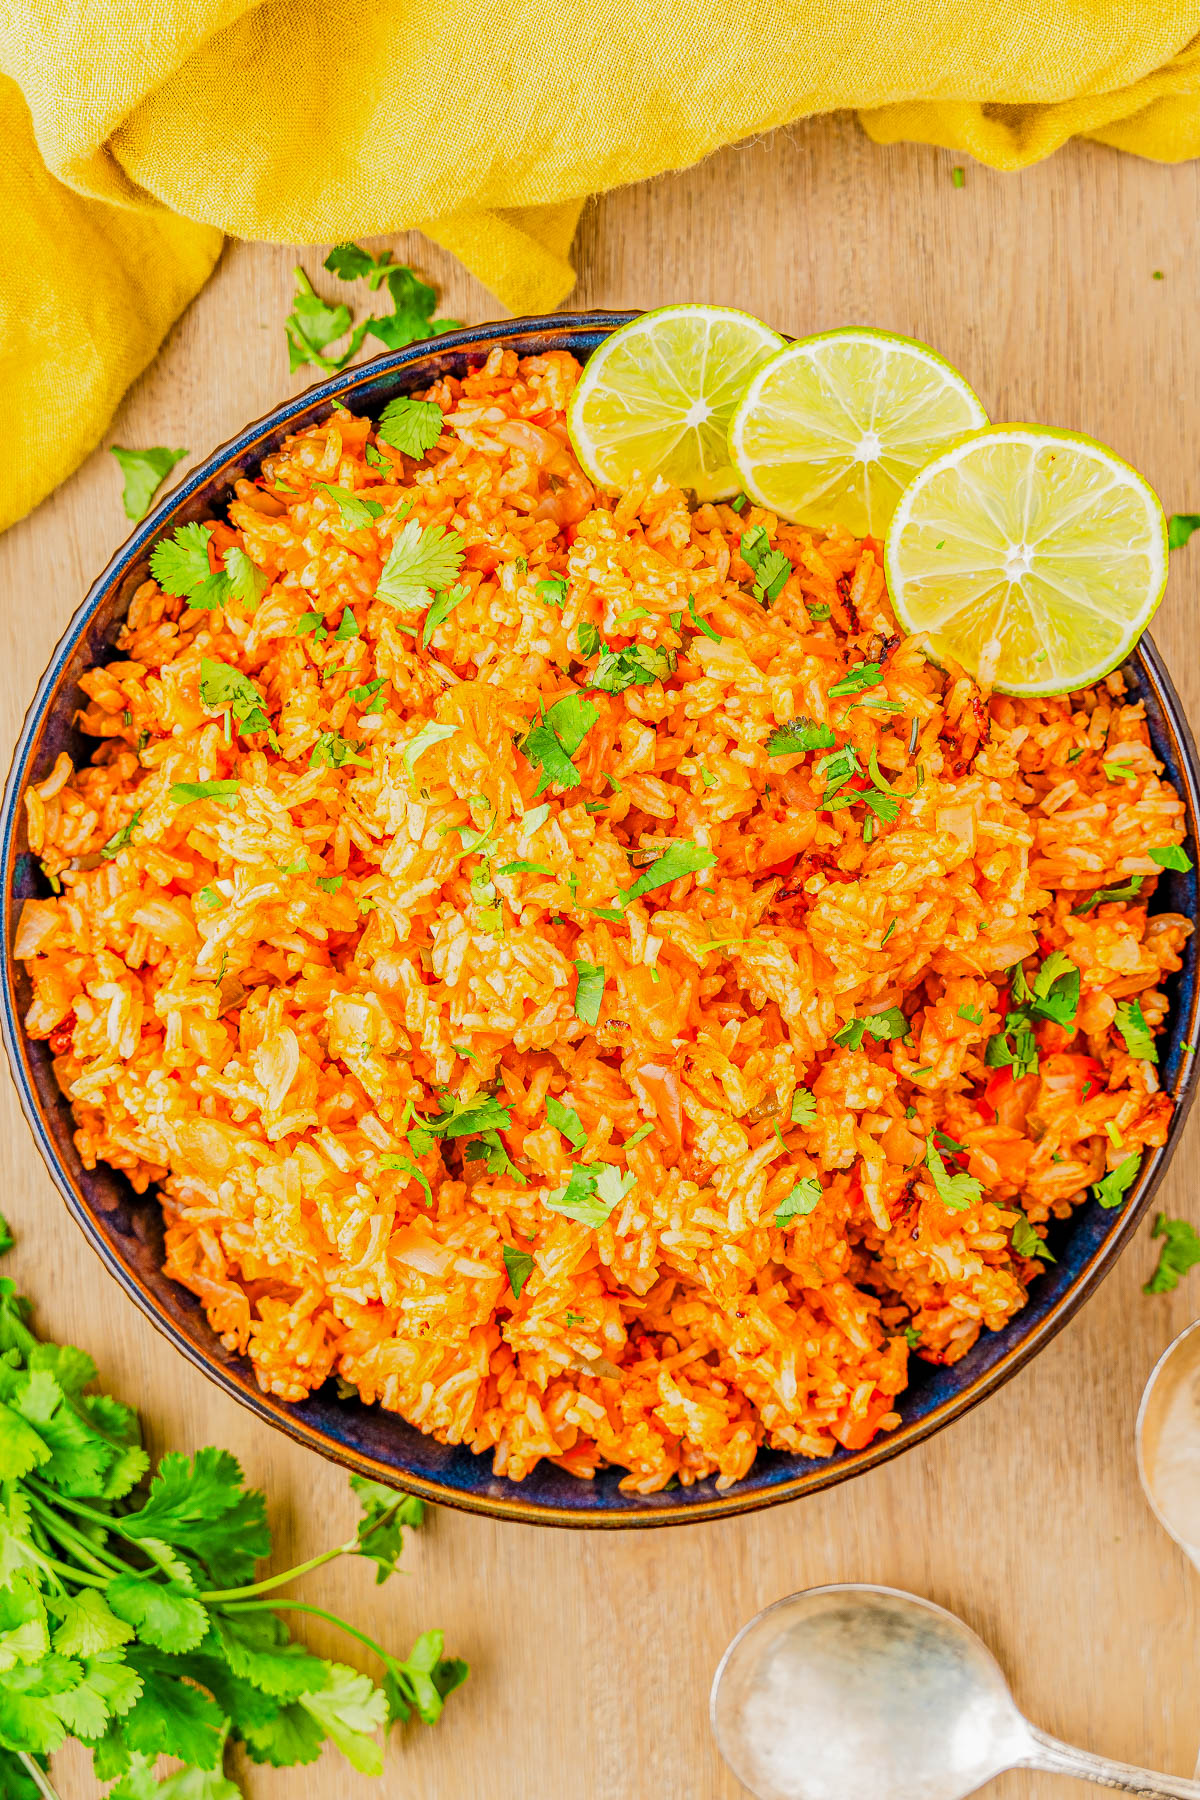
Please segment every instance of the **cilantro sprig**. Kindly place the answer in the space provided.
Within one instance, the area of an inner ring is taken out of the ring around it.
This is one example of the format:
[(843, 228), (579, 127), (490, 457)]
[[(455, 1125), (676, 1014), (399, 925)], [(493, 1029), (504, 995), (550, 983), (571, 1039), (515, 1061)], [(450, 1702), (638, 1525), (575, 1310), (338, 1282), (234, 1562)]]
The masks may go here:
[(1151, 1237), (1163, 1240), (1156, 1269), (1142, 1290), (1147, 1294), (1158, 1294), (1173, 1291), (1177, 1286), (1181, 1277), (1200, 1261), (1200, 1237), (1190, 1223), (1184, 1220), (1170, 1218), (1160, 1211), (1156, 1217)]
[(154, 495), (178, 462), (189, 454), (187, 449), (174, 450), (166, 447), (153, 447), (143, 450), (133, 450), (114, 445), (110, 449), (123, 474), (122, 505), (129, 520), (138, 521), (149, 511)]
[[(382, 1682), (314, 1654), (288, 1631), (287, 1613), (319, 1610), (278, 1593), (310, 1570), (347, 1554), (369, 1558), (381, 1582), (395, 1569), (406, 1530), (422, 1524), (423, 1502), (358, 1477), (351, 1478), (363, 1515), (350, 1538), (293, 1569), (256, 1579), (256, 1565), (272, 1548), (264, 1495), (246, 1487), (236, 1458), (218, 1447), (162, 1455), (153, 1474), (134, 1409), (94, 1389), (97, 1367), (80, 1349), (39, 1340), (30, 1327), (30, 1308), (8, 1279), (0, 1282), (0, 1794), (55, 1800), (46, 1761), (72, 1737), (91, 1750), (96, 1774), (129, 1800), (169, 1791), (201, 1800), (234, 1800), (240, 1790), (222, 1774), (227, 1748), (238, 1744), (253, 1761), (289, 1766), (314, 1760), (328, 1739), (362, 1773), (383, 1770), (379, 1733), (414, 1714), (431, 1724), (468, 1671), (464, 1662), (444, 1657), (441, 1632), (428, 1631), (401, 1657), (326, 1611), (320, 1615), (381, 1660)], [(162, 1752), (186, 1764), (161, 1789), (153, 1779), (153, 1763)]]

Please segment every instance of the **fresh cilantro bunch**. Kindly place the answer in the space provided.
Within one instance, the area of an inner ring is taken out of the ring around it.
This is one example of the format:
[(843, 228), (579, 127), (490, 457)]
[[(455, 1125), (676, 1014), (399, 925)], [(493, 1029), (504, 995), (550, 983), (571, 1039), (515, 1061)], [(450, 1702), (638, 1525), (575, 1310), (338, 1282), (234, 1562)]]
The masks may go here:
[[(90, 1748), (97, 1778), (113, 1782), (108, 1800), (239, 1800), (240, 1789), (222, 1773), (227, 1745), (238, 1742), (252, 1761), (282, 1766), (310, 1763), (331, 1740), (359, 1772), (382, 1772), (379, 1731), (414, 1714), (433, 1724), (447, 1695), (467, 1677), (466, 1664), (442, 1656), (442, 1633), (426, 1631), (403, 1659), (320, 1608), (275, 1594), (298, 1576), (343, 1554), (373, 1559), (381, 1582), (396, 1567), (405, 1528), (421, 1524), (422, 1502), (371, 1482), (351, 1478), (364, 1512), (354, 1537), (293, 1570), (256, 1580), (256, 1563), (271, 1552), (264, 1495), (246, 1488), (235, 1457), (217, 1448), (163, 1455), (152, 1478), (135, 1411), (110, 1396), (88, 1391), (98, 1374), (92, 1360), (77, 1348), (40, 1341), (29, 1327), (29, 1304), (0, 1279), (0, 1794), (23, 1800), (56, 1800), (46, 1761), (71, 1735)], [(342, 1628), (383, 1662), (382, 1685), (347, 1665), (317, 1657), (292, 1638), (283, 1614), (310, 1612)], [(162, 1752), (188, 1765), (159, 1785), (151, 1769)]]

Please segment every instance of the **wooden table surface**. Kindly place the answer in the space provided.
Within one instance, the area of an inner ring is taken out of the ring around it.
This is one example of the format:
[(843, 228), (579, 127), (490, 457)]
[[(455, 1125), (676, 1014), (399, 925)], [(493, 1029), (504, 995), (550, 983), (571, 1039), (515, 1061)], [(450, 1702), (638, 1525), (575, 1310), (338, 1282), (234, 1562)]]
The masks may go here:
[[(1158, 1353), (1200, 1307), (1200, 1274), (1169, 1298), (1141, 1294), (1154, 1258), (1147, 1226), (1103, 1288), (1035, 1363), (971, 1416), (876, 1472), (816, 1497), (723, 1523), (609, 1535), (534, 1529), (441, 1510), (409, 1545), (405, 1574), (376, 1589), (370, 1564), (350, 1560), (308, 1578), (306, 1595), (404, 1649), (421, 1628), (440, 1624), (473, 1673), (436, 1730), (413, 1725), (392, 1734), (383, 1784), (374, 1787), (330, 1752), (308, 1770), (246, 1772), (250, 1800), (367, 1800), (372, 1792), (423, 1800), (730, 1800), (742, 1791), (717, 1758), (706, 1724), (707, 1687), (732, 1632), (763, 1604), (807, 1584), (859, 1578), (910, 1588), (962, 1613), (994, 1646), (1028, 1712), (1052, 1732), (1120, 1758), (1190, 1774), (1200, 1739), (1200, 1688), (1195, 1679), (1200, 1580), (1149, 1514), (1138, 1487), (1131, 1436), (1139, 1394)], [(1187, 246), (1200, 203), (1198, 166), (1164, 168), (1082, 144), (1016, 177), (968, 166), (963, 188), (952, 185), (952, 156), (920, 147), (874, 148), (848, 119), (816, 122), (716, 156), (700, 168), (612, 195), (588, 207), (577, 242), (577, 305), (649, 306), (697, 298), (745, 307), (792, 334), (866, 322), (929, 340), (969, 377), (994, 419), (1035, 419), (1096, 434), (1146, 472), (1171, 510), (1200, 509), (1200, 350)], [(226, 1444), (268, 1493), (280, 1552), (293, 1561), (345, 1536), (355, 1515), (344, 1474), (261, 1425), (173, 1352), (104, 1273), (59, 1201), (4, 1081), (2, 1207), (19, 1239), (5, 1266), (35, 1298), (41, 1330), (91, 1350), (109, 1388), (140, 1407), (155, 1450)], [(126, 401), (105, 443), (190, 445), (194, 460), (307, 380), (288, 374), (282, 328), (297, 260), (318, 273), (323, 252), (236, 244)], [(89, 582), (127, 533), (114, 460), (103, 451), (0, 544), (2, 735), (9, 744), (53, 646)], [(1194, 718), (1200, 714), (1196, 627), (1200, 542), (1178, 555), (1156, 633)], [(423, 240), (399, 236), (395, 249), (443, 283), (442, 312), (479, 322), (499, 312), (493, 298)], [(1200, 1220), (1188, 1173), (1200, 1150), (1196, 1120), (1161, 1194), (1167, 1211)], [(55, 1761), (64, 1800), (98, 1795), (87, 1758), (69, 1749)], [(1050, 1777), (1016, 1772), (987, 1790), (1010, 1800), (1059, 1792)], [(334, 1636), (315, 1621), (310, 1640), (327, 1653)]]

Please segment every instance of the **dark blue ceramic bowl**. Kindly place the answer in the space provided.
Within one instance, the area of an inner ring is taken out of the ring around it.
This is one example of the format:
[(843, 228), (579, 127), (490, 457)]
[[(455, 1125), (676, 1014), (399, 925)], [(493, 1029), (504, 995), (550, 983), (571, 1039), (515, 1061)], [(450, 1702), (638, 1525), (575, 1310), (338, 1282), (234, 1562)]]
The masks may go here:
[[(28, 982), (10, 954), (21, 900), (47, 890), (26, 843), (22, 795), (27, 783), (43, 778), (62, 749), (86, 762), (94, 745), (73, 728), (81, 672), (113, 656), (113, 643), (132, 594), (146, 576), (149, 550), (161, 535), (181, 524), (221, 515), (239, 478), (256, 474), (261, 460), (289, 434), (327, 417), (336, 398), (372, 416), (395, 396), (479, 364), (497, 344), (528, 354), (565, 349), (584, 359), (628, 315), (595, 313), (527, 319), (465, 329), (356, 367), (290, 400), (217, 451), (143, 522), (96, 582), (67, 630), (38, 688), (17, 744), (2, 810), (3, 1033), (21, 1103), (44, 1159), (67, 1205), (112, 1275), (181, 1353), (229, 1393), (295, 1439), (359, 1472), (444, 1503), (531, 1523), (602, 1527), (683, 1523), (729, 1515), (809, 1493), (863, 1471), (930, 1435), (988, 1395), (1047, 1343), (1106, 1274), (1132, 1235), (1166, 1168), (1194, 1090), (1197, 1033), (1197, 938), (1190, 940), (1185, 966), (1170, 984), (1170, 1029), (1160, 1048), (1162, 1083), (1177, 1101), (1169, 1144), (1147, 1157), (1134, 1191), (1119, 1212), (1104, 1211), (1091, 1198), (1050, 1235), (1056, 1262), (1035, 1282), (1028, 1305), (1002, 1332), (984, 1335), (962, 1362), (941, 1371), (915, 1361), (913, 1383), (901, 1400), (902, 1427), (863, 1450), (820, 1461), (763, 1450), (746, 1479), (722, 1494), (711, 1481), (642, 1499), (619, 1492), (617, 1470), (587, 1484), (547, 1464), (522, 1484), (493, 1476), (489, 1458), (441, 1446), (388, 1412), (337, 1398), (332, 1382), (302, 1405), (287, 1405), (259, 1391), (249, 1362), (225, 1351), (209, 1327), (198, 1300), (164, 1276), (161, 1215), (153, 1195), (139, 1197), (118, 1172), (84, 1170), (73, 1143), (71, 1113), (56, 1084), (48, 1046), (26, 1038), (21, 1022), (29, 1000)], [(1145, 701), (1154, 747), (1186, 804), (1191, 857), (1197, 859), (1197, 755), (1179, 699), (1148, 637), (1125, 669), (1131, 686)], [(1169, 873), (1160, 884), (1156, 907), (1197, 917), (1197, 875)]]

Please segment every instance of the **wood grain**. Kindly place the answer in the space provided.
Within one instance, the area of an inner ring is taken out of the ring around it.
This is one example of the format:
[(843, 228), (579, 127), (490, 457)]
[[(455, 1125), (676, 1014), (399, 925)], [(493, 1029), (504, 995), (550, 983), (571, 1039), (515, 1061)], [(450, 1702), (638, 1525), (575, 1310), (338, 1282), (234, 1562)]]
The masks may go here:
[[(1196, 1577), (1143, 1505), (1131, 1452), (1135, 1406), (1153, 1360), (1197, 1306), (1197, 1276), (1173, 1298), (1141, 1295), (1153, 1253), (1144, 1232), (1109, 1282), (1036, 1363), (982, 1409), (897, 1462), (826, 1494), (729, 1523), (607, 1536), (537, 1530), (441, 1511), (410, 1548), (407, 1575), (377, 1590), (363, 1562), (317, 1573), (307, 1594), (400, 1646), (434, 1623), (474, 1670), (440, 1728), (394, 1734), (380, 1789), (330, 1755), (309, 1770), (247, 1773), (252, 1800), (349, 1800), (372, 1791), (430, 1799), (729, 1800), (742, 1791), (718, 1762), (706, 1725), (707, 1684), (726, 1639), (760, 1605), (810, 1582), (867, 1578), (917, 1590), (963, 1613), (993, 1644), (1033, 1717), (1068, 1738), (1131, 1761), (1190, 1772), (1200, 1737), (1200, 1692), (1191, 1673), (1200, 1621)], [(956, 190), (948, 155), (916, 147), (874, 148), (848, 120), (825, 120), (728, 151), (689, 172), (615, 194), (588, 206), (577, 243), (580, 305), (651, 305), (690, 298), (737, 304), (796, 334), (861, 321), (928, 339), (968, 375), (994, 418), (1032, 418), (1094, 432), (1147, 472), (1172, 511), (1200, 507), (1200, 417), (1194, 279), (1183, 222), (1200, 215), (1200, 169), (1163, 168), (1083, 144), (1018, 177), (971, 168)], [(209, 1385), (161, 1340), (105, 1275), (55, 1197), (6, 1082), (3, 1088), (3, 1203), (20, 1241), (6, 1268), (36, 1297), (41, 1329), (89, 1347), (113, 1390), (140, 1406), (156, 1449), (227, 1443), (271, 1496), (281, 1556), (305, 1555), (347, 1533), (353, 1513), (344, 1475), (273, 1434)], [(190, 445), (193, 461), (306, 380), (288, 375), (281, 327), (298, 258), (317, 271), (322, 253), (235, 244), (116, 419), (108, 443)], [(0, 686), (4, 741), (10, 743), (39, 674), (86, 585), (126, 534), (113, 459), (101, 453), (0, 544), (4, 601)], [(1156, 634), (1192, 712), (1200, 705), (1195, 626), (1200, 547), (1179, 554)], [(421, 240), (396, 237), (395, 248), (443, 283), (442, 311), (474, 321), (496, 315), (493, 298)], [(1167, 1209), (1200, 1221), (1189, 1173), (1200, 1144), (1194, 1124), (1162, 1196)], [(84, 1756), (58, 1758), (63, 1795), (90, 1800), (99, 1792)], [(1059, 1793), (1049, 1777), (1013, 1773), (989, 1790), (1015, 1800)], [(312, 1642), (329, 1650), (334, 1637), (314, 1621)]]

